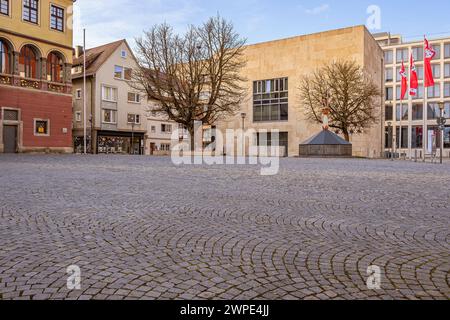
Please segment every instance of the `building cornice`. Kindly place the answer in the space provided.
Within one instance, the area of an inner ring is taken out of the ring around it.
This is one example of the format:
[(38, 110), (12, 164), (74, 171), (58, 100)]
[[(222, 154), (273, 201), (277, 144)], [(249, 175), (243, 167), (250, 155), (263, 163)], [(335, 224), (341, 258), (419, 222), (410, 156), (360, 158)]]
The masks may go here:
[(53, 46), (60, 47), (58, 48), (63, 48), (68, 50), (72, 50), (74, 49), (70, 46), (60, 45), (62, 44), (43, 39), (29, 36), (29, 35), (24, 34), (12, 31), (2, 28), (0, 28), (0, 32), (3, 32), (10, 35), (21, 37), (28, 39), (33, 41), (40, 42)]

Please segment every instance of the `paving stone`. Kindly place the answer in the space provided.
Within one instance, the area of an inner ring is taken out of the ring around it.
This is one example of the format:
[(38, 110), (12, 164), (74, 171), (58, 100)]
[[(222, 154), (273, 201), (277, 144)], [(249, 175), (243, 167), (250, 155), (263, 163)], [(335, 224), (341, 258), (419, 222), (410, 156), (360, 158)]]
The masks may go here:
[[(259, 166), (174, 166), (168, 158), (107, 156), (7, 155), (0, 154), (0, 225), (3, 229), (0, 233), (0, 298), (5, 299), (260, 299), (450, 299), (448, 280), (448, 246), (450, 218), (450, 190), (444, 187), (450, 179), (450, 161), (441, 166), (403, 161), (348, 159), (281, 159), (279, 174), (271, 177), (259, 176)], [(381, 268), (381, 290), (367, 290), (367, 268), (372, 264)], [(69, 291), (66, 286), (69, 275), (66, 270), (72, 264), (81, 268), (81, 290)]]

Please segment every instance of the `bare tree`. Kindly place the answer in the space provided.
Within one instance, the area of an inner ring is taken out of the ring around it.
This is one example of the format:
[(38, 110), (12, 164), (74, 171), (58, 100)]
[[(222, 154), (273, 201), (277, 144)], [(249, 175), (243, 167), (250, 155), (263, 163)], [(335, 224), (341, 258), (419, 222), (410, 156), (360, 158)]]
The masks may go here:
[(342, 62), (335, 62), (329, 65), (319, 69), (311, 75), (303, 78), (300, 85), (301, 99), (306, 109), (305, 113), (308, 119), (321, 124), (323, 120), (322, 116), (324, 108), (329, 110), (329, 127), (334, 128), (342, 132), (346, 140), (349, 141), (349, 136), (351, 132), (357, 132), (369, 127), (377, 121), (375, 109), (375, 99), (381, 96), (380, 90), (366, 74), (363, 68), (353, 61), (346, 61)]
[[(219, 16), (210, 19), (201, 26), (190, 26), (184, 35), (175, 34), (172, 27), (167, 24), (155, 25), (140, 38), (136, 39), (139, 69), (135, 71), (133, 77), (135, 87), (143, 88), (148, 98), (157, 102), (152, 111), (165, 115), (170, 119), (185, 126), (192, 137), (194, 133), (194, 121), (200, 121), (206, 124), (213, 124), (223, 116), (235, 114), (246, 93), (244, 85), (245, 80), (241, 75), (241, 70), (245, 65), (243, 52), (246, 41), (236, 33), (232, 24)], [(190, 146), (193, 148), (193, 138)]]

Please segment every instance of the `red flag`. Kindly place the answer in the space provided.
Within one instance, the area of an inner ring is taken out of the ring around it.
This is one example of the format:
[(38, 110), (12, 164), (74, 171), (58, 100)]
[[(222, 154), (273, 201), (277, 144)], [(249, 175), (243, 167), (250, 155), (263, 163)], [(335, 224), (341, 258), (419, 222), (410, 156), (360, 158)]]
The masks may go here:
[(401, 82), (401, 99), (402, 101), (405, 97), (408, 87), (406, 69), (405, 71), (404, 61), (402, 61), (402, 66), (400, 71), (400, 75), (402, 79)]
[(414, 61), (412, 54), (411, 53), (410, 60), (410, 95), (412, 96), (416, 96), (418, 91), (418, 79), (416, 67)]
[(434, 57), (435, 57), (436, 53), (436, 52), (433, 48), (429, 43), (427, 39), (425, 37), (424, 60), (424, 86), (427, 87), (433, 87), (435, 84), (432, 69), (431, 62)]

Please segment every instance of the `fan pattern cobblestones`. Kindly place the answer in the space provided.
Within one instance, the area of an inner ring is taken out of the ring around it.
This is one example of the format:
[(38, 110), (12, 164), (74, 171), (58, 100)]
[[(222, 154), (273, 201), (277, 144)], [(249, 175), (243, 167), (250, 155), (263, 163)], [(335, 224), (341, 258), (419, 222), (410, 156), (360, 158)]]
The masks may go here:
[[(310, 159), (282, 159), (280, 174), (270, 177), (260, 176), (258, 166), (174, 166), (168, 158), (101, 156), (28, 156), (0, 155), (0, 299), (315, 299), (450, 299), (450, 163), (443, 166), (402, 161)], [(375, 264), (382, 269), (381, 290), (369, 290), (366, 285), (367, 268)], [(68, 291), (66, 267), (77, 264), (81, 269), (81, 290)]]

